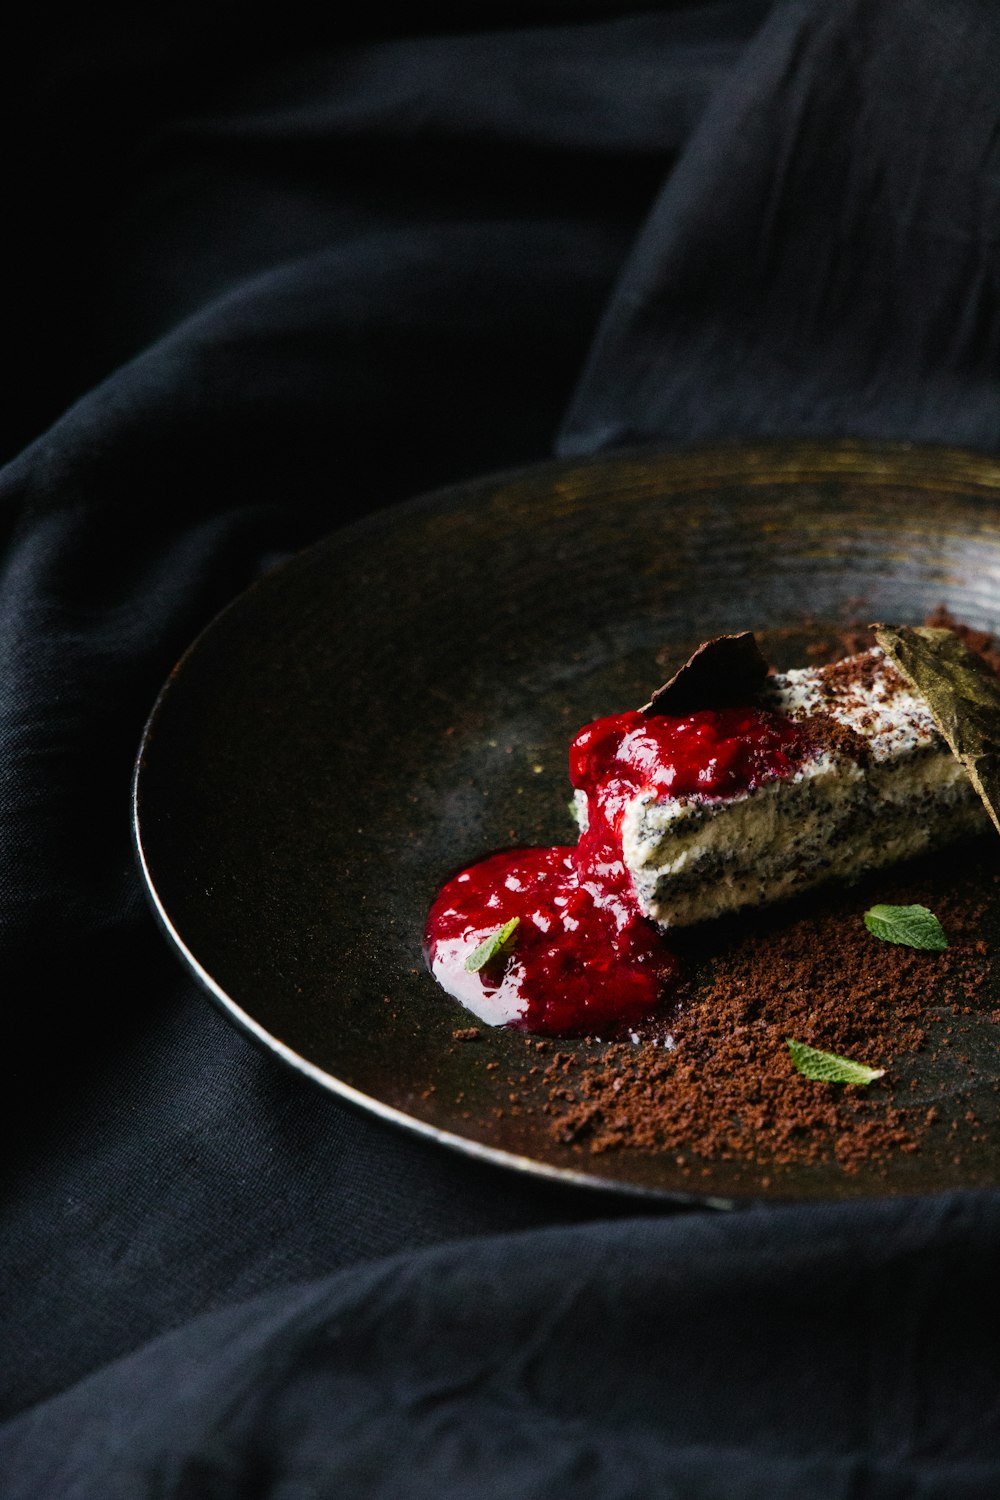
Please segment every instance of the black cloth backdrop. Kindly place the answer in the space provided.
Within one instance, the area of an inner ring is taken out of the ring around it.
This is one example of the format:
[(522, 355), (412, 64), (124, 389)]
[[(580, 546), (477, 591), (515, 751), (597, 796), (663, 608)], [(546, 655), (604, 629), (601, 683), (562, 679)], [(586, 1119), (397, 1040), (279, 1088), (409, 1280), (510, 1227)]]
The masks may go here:
[(1000, 11), (988, 0), (823, 0), (647, 6), (496, 2), (475, 13), (431, 3), (417, 19), (380, 8), (347, 23), (290, 6), (263, 25), (229, 4), (36, 20), (35, 44), (15, 49), (5, 92), (6, 381), (0, 602), (0, 912), (10, 1109), (1, 1257), (4, 1333), (0, 1380), (0, 1492), (6, 1497), (509, 1497), (968, 1497), (1000, 1494), (996, 1273), (1000, 1217), (992, 1194), (723, 1215), (648, 1211), (479, 1166), (346, 1109), (235, 1034), (196, 990), (153, 926), (130, 855), (127, 783), (142, 723), (162, 679), (197, 629), (256, 575), (337, 524), (436, 484), (552, 455), (642, 440), (847, 433), (999, 445)]

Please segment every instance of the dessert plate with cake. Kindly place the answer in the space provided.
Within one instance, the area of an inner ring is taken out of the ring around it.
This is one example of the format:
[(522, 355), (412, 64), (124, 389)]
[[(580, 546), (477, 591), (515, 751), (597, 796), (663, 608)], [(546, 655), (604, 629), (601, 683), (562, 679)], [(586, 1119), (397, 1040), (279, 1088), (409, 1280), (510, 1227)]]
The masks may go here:
[(476, 481), (377, 515), (312, 547), (244, 593), (193, 645), (162, 692), (145, 734), (135, 777), (136, 846), (157, 915), (185, 962), (230, 1018), (308, 1077), (381, 1117), (511, 1167), (624, 1191), (725, 1205), (760, 1198), (841, 1197), (995, 1184), (1000, 1068), (1000, 836), (991, 822), (993, 633), (1000, 628), (1000, 465), (971, 454), (840, 442), (624, 455)]

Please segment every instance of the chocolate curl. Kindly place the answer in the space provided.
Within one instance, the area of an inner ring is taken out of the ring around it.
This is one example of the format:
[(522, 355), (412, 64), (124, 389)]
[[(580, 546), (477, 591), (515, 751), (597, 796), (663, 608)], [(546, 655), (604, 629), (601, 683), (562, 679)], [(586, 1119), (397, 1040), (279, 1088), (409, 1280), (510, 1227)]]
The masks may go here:
[(758, 695), (768, 675), (768, 666), (760, 651), (753, 633), (748, 631), (736, 634), (720, 636), (701, 645), (688, 660), (652, 697), (639, 711), (649, 714), (683, 717), (703, 709), (715, 709), (748, 706)]

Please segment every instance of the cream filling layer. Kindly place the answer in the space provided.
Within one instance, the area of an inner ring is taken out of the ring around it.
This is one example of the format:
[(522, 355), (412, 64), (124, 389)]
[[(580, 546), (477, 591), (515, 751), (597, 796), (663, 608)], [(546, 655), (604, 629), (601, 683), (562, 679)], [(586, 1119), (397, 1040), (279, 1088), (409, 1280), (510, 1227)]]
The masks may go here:
[(787, 898), (831, 880), (851, 880), (868, 871), (900, 862), (985, 827), (987, 815), (963, 771), (950, 752), (928, 749), (909, 756), (905, 765), (877, 764), (865, 770), (838, 757), (825, 756), (792, 778), (768, 783), (752, 793), (732, 799), (657, 801), (652, 794), (640, 794), (627, 806), (622, 826), (623, 852), (643, 914), (664, 926), (682, 926)]

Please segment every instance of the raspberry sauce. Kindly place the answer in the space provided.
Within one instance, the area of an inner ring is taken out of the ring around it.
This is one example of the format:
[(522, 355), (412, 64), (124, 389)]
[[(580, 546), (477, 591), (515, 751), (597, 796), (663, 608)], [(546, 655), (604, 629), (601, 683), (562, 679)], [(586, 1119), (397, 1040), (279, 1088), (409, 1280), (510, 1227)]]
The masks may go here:
[[(763, 782), (791, 774), (805, 755), (806, 739), (796, 724), (761, 709), (702, 710), (683, 718), (632, 712), (594, 721), (579, 732), (570, 749), (570, 780), (586, 796), (587, 824), (575, 846), (516, 850), (495, 854), (459, 874), (442, 889), (429, 913), (425, 947), (432, 972), (442, 986), (484, 1021), (544, 1034), (614, 1036), (647, 1015), (673, 988), (679, 967), (658, 929), (641, 914), (622, 852), (621, 826), (626, 807), (637, 794), (722, 801), (752, 791)], [(484, 939), (515, 917), (520, 919), (511, 943), (476, 973), (465, 969), (465, 961)]]

